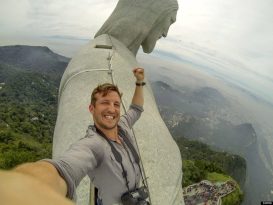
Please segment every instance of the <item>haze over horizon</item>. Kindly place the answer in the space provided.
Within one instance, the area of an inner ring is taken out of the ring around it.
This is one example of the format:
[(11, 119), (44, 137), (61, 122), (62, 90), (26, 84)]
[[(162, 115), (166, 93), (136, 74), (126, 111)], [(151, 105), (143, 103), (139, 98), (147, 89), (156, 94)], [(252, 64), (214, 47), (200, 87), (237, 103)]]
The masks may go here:
[[(228, 1), (220, 0), (179, 0), (179, 9), (176, 23), (170, 27), (167, 39), (160, 39), (152, 55), (184, 61), (193, 63), (215, 77), (222, 78), (250, 92), (273, 106), (273, 96), (271, 92), (273, 85), (273, 62), (272, 58), (273, 50), (273, 14), (271, 10), (273, 2), (269, 0), (260, 1), (256, 0)], [(49, 0), (25, 0), (19, 1), (11, 0), (9, 1), (2, 1), (0, 9), (1, 15), (0, 24), (1, 28), (0, 35), (0, 45), (14, 45), (19, 44), (47, 46), (58, 53), (71, 58), (80, 47), (88, 42), (111, 13), (118, 1), (81, 0), (77, 1), (71, 0), (64, 2)], [(141, 50), (138, 55), (142, 55)]]

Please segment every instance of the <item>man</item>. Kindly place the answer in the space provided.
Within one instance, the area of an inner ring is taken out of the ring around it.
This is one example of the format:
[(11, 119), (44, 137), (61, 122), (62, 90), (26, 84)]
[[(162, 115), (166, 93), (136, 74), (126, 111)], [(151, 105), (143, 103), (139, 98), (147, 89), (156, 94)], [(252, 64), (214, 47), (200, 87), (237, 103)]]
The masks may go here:
[[(112, 14), (98, 31), (93, 39), (83, 46), (71, 60), (63, 75), (60, 85), (58, 114), (57, 117), (53, 140), (53, 158), (60, 156), (77, 138), (76, 136), (83, 136), (85, 133), (79, 134), (85, 130), (89, 122), (89, 114), (81, 107), (87, 107), (89, 102), (89, 98), (86, 94), (92, 85), (94, 87), (102, 82), (111, 80), (118, 83), (119, 87), (124, 93), (123, 100), (126, 105), (129, 105), (131, 101), (131, 95), (135, 88), (131, 82), (134, 80), (129, 68), (135, 67), (139, 64), (136, 59), (137, 52), (141, 46), (145, 53), (150, 53), (154, 48), (158, 39), (162, 36), (166, 38), (170, 25), (175, 22), (178, 9), (178, 4), (177, 0), (140, 0), (136, 1), (128, 0), (120, 0)], [(182, 163), (180, 151), (159, 113), (151, 87), (148, 85), (145, 91), (145, 111), (142, 115), (141, 121), (134, 126), (134, 131), (137, 137), (144, 167), (151, 198), (154, 205), (168, 204), (177, 205), (183, 204), (183, 193), (181, 185), (182, 177)], [(78, 199), (83, 204), (87, 204), (90, 197), (88, 178), (82, 182), (77, 191), (82, 192)], [(144, 59), (142, 63), (146, 63)]]
[[(60, 196), (66, 196), (71, 199), (75, 199), (75, 189), (83, 177), (88, 174), (94, 185), (98, 188), (100, 201), (104, 205), (110, 205), (120, 203), (121, 195), (128, 191), (128, 186), (130, 191), (138, 187), (140, 178), (140, 171), (138, 166), (129, 147), (125, 144), (123, 139), (119, 134), (119, 129), (124, 131), (132, 144), (135, 144), (131, 129), (136, 120), (140, 117), (144, 101), (143, 97), (144, 73), (144, 69), (140, 68), (135, 68), (133, 72), (136, 79), (136, 86), (131, 105), (127, 113), (120, 118), (121, 94), (116, 86), (108, 83), (101, 85), (94, 89), (91, 98), (91, 102), (89, 109), (92, 114), (94, 122), (94, 126), (89, 126), (86, 136), (75, 143), (58, 159), (50, 160), (44, 160), (33, 163), (27, 163), (19, 166), (11, 172), (4, 172), (0, 173), (1, 184), (0, 187), (0, 193), (1, 203), (10, 205), (15, 204), (70, 204), (72, 203)], [(122, 163), (127, 174), (128, 183), (127, 187), (120, 165), (116, 160), (106, 139), (99, 133), (102, 132), (111, 142), (122, 156)]]

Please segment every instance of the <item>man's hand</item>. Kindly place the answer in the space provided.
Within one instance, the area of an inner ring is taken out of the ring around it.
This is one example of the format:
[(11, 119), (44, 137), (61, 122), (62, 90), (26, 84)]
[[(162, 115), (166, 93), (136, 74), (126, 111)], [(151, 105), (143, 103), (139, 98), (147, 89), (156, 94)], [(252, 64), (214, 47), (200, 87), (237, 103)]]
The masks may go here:
[(36, 178), (27, 174), (20, 173), (16, 171), (4, 171), (0, 170), (0, 204), (3, 205), (74, 205), (74, 203), (63, 196), (47, 184)]
[[(143, 88), (143, 87), (145, 84), (143, 81), (145, 76), (144, 75), (144, 69), (142, 68), (134, 68), (133, 71), (135, 78), (136, 78), (136, 86), (132, 101), (132, 104), (134, 104), (142, 107), (144, 103)], [(141, 85), (137, 85), (138, 83)]]
[(137, 82), (143, 82), (145, 76), (144, 75), (144, 69), (142, 68), (134, 68), (133, 71), (134, 75), (136, 78)]
[(39, 161), (37, 162), (29, 163), (25, 163), (20, 165), (16, 167), (11, 171), (16, 172), (31, 176), (31, 177), (35, 178), (48, 185), (55, 191), (64, 196), (66, 196), (67, 191), (67, 187), (66, 183), (60, 175), (54, 166), (48, 162), (43, 161)]

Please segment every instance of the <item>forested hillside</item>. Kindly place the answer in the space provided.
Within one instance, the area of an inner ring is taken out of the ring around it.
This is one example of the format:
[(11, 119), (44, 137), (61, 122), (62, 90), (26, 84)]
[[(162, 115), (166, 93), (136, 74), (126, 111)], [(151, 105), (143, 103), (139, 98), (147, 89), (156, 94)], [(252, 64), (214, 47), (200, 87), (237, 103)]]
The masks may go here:
[(34, 46), (4, 46), (0, 48), (0, 168), (8, 169), (20, 163), (30, 161), (35, 161), (44, 158), (51, 157), (52, 138), (56, 118), (58, 87), (63, 72), (70, 59), (54, 53), (46, 47)]
[(53, 131), (56, 117), (57, 97), (57, 84), (47, 76), (42, 74), (25, 71), (10, 65), (6, 65), (0, 64), (0, 81), (1, 85), (0, 94), (0, 168), (9, 168), (19, 163), (26, 161), (32, 161), (47, 157), (51, 157), (51, 147)]
[[(35, 69), (35, 66), (41, 64), (34, 62), (41, 58), (31, 60), (33, 68), (29, 69), (22, 68), (22, 65), (16, 61), (16, 64), (12, 64), (12, 59), (6, 62), (0, 57), (0, 168), (5, 169), (11, 168), (23, 162), (35, 161), (44, 158), (50, 158), (52, 149), (52, 139), (57, 112), (57, 101), (59, 81), (64, 68), (60, 68), (59, 73), (53, 76), (52, 70), (47, 74), (46, 70)], [(213, 173), (218, 173), (231, 176), (238, 181), (241, 185), (244, 181), (246, 167), (245, 160), (239, 156), (221, 152), (212, 151), (208, 145), (195, 141), (191, 141), (183, 137), (183, 133), (176, 130), (175, 134), (180, 136), (174, 136), (180, 149), (183, 160), (183, 186), (185, 186), (206, 179)], [(241, 200), (242, 196), (240, 192), (239, 197), (236, 197), (236, 201)], [(52, 53), (43, 48), (44, 52)], [(67, 63), (62, 65), (66, 66)]]
[(236, 181), (240, 182), (244, 181), (245, 174), (246, 170), (246, 165), (245, 161), (242, 157), (224, 152), (217, 152), (210, 149), (209, 146), (203, 143), (195, 141), (191, 141), (183, 137), (175, 138), (180, 150), (183, 161), (183, 186), (187, 186), (194, 183), (198, 182), (206, 178), (207, 174), (210, 173), (215, 172), (230, 176), (236, 180)]

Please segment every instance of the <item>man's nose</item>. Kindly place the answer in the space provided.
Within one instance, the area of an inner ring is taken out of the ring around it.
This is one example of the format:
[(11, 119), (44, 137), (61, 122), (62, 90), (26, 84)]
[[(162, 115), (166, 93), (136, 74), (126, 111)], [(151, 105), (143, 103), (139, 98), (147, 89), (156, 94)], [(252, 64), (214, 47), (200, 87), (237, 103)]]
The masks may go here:
[(108, 111), (115, 112), (115, 107), (114, 103), (109, 103), (108, 107)]

